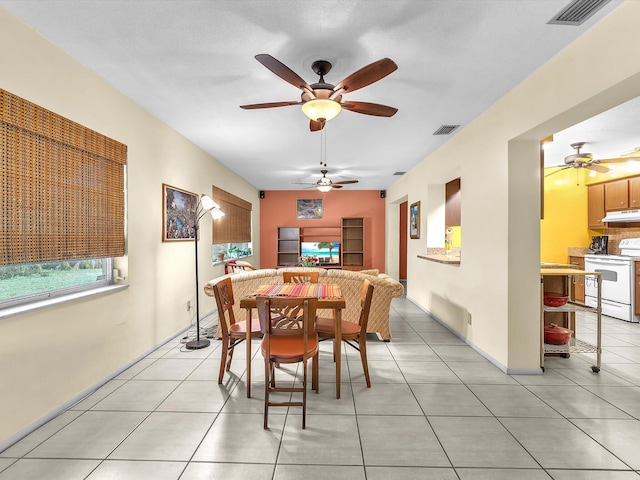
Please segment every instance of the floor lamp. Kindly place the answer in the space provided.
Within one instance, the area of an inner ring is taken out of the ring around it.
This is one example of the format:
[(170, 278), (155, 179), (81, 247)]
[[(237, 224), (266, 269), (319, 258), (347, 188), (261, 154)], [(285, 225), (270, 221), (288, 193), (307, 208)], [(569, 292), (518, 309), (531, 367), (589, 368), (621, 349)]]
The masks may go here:
[(196, 294), (195, 298), (196, 312), (196, 340), (189, 341), (184, 345), (189, 349), (201, 349), (210, 346), (210, 340), (206, 339), (200, 339), (200, 326), (199, 303), (198, 259), (198, 231), (199, 221), (209, 212), (213, 219), (221, 218), (224, 214), (219, 205), (206, 195), (202, 194), (198, 203), (193, 228), (194, 234), (195, 256), (195, 278)]

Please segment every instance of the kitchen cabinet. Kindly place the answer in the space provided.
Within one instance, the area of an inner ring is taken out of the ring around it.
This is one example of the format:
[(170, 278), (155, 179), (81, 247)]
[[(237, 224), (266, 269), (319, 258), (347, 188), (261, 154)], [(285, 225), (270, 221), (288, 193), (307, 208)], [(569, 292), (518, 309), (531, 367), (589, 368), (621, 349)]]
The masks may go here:
[(604, 183), (605, 210), (607, 211), (624, 210), (629, 209), (629, 179), (623, 179)]
[(591, 229), (603, 229), (607, 227), (607, 224), (601, 220), (606, 216), (605, 201), (605, 195), (604, 184), (600, 184), (588, 185), (588, 227)]
[[(590, 272), (568, 268), (541, 268), (540, 273), (540, 313), (540, 357), (541, 367), (544, 372), (544, 357), (547, 353), (568, 357), (572, 353), (596, 353), (596, 364), (591, 366), (591, 370), (595, 373), (599, 373), (601, 366), (601, 316), (602, 312), (601, 297), (602, 276), (601, 272)], [(588, 343), (575, 337), (571, 338), (567, 345), (552, 345), (544, 343), (544, 326), (553, 323), (575, 331), (576, 311), (588, 311), (596, 313), (596, 345)], [(571, 301), (561, 307), (552, 307), (544, 305), (544, 292), (548, 291), (567, 294), (574, 277), (580, 277), (584, 279), (587, 275), (596, 277), (598, 288), (597, 308), (588, 307)]]
[(629, 201), (629, 209), (635, 209), (640, 208), (640, 177), (634, 177), (628, 179)]
[(461, 226), (461, 179), (458, 178), (445, 184), (445, 225), (449, 227)]
[[(584, 276), (572, 276), (571, 293), (571, 301), (581, 304), (585, 304), (585, 281)], [(570, 264), (575, 268), (579, 270), (584, 270), (585, 264), (584, 257), (570, 256)]]

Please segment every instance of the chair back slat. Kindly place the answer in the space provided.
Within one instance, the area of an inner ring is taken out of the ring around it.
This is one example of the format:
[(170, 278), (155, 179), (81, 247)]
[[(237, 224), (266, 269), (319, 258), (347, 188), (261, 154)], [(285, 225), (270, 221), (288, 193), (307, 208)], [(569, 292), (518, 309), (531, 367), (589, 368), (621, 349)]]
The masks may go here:
[(264, 334), (277, 335), (301, 335), (306, 332), (308, 334), (315, 333), (315, 320), (318, 302), (318, 298), (312, 297), (276, 297), (258, 296), (256, 299), (256, 304), (260, 321), (261, 331)]
[(284, 271), (283, 274), (283, 279), (284, 283), (318, 283), (319, 277), (319, 272), (315, 271)]

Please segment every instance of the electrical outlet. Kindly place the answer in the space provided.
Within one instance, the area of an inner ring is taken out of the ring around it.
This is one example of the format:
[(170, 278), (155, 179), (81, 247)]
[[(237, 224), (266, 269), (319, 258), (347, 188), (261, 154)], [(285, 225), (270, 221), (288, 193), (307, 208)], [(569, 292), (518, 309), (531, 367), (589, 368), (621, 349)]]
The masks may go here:
[(187, 300), (186, 304), (186, 308), (188, 312), (191, 310), (191, 301), (189, 300)]
[(471, 325), (472, 323), (472, 314), (469, 312), (467, 312), (467, 319), (468, 325)]

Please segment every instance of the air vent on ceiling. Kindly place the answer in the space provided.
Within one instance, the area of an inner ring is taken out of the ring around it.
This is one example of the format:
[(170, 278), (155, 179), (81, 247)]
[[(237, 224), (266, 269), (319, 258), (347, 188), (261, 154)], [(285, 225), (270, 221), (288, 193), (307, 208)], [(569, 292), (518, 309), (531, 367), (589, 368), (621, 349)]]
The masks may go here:
[(407, 172), (396, 171), (398, 172), (394, 172), (393, 175), (396, 176), (400, 176), (405, 174)]
[(450, 134), (460, 126), (461, 125), (443, 125), (432, 134), (434, 135), (448, 135)]
[(548, 22), (548, 24), (564, 25), (579, 26), (605, 5), (611, 1), (609, 0), (574, 0)]

